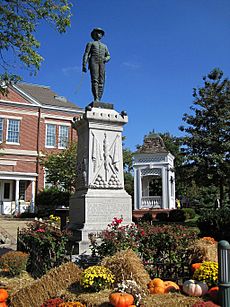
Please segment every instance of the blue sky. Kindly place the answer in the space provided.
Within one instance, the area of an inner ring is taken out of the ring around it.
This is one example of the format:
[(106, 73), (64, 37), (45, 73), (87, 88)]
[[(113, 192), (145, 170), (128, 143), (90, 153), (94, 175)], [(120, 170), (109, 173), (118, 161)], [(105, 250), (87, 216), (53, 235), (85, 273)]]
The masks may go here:
[(202, 77), (216, 67), (222, 68), (226, 76), (230, 77), (230, 0), (77, 0), (71, 0), (74, 5), (72, 11), (73, 15), (71, 28), (67, 30), (66, 34), (61, 35), (46, 24), (42, 24), (38, 29), (36, 36), (41, 43), (40, 53), (45, 59), (36, 77), (32, 77), (24, 70), (22, 74), (26, 82), (48, 85), (59, 94), (65, 96), (71, 101), (83, 108), (93, 100), (90, 88), (90, 78), (89, 73), (81, 75), (82, 58), (86, 43), (91, 40), (90, 33), (94, 27), (100, 27), (104, 29), (106, 34), (102, 41), (107, 45), (111, 54), (111, 60), (106, 66), (106, 81), (104, 95), (102, 101), (113, 103), (117, 111), (127, 110), (129, 122), (124, 129), (126, 140), (125, 145), (134, 151), (136, 144), (142, 144), (143, 136), (153, 129), (157, 132), (169, 132), (174, 135), (182, 135), (178, 128), (182, 123), (183, 113), (188, 112), (193, 100), (192, 93), (193, 88), (202, 85)]

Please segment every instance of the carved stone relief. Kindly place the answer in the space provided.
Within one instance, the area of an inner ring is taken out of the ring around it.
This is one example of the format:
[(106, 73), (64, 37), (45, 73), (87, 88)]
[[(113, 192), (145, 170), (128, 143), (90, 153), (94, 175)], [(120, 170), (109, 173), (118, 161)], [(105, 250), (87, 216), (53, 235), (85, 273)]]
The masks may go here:
[(119, 165), (121, 159), (120, 154), (120, 149), (119, 147), (121, 142), (119, 133), (116, 135), (112, 142), (108, 140), (108, 135), (104, 131), (102, 143), (101, 141), (102, 146), (100, 146), (100, 142), (92, 131), (92, 153), (93, 175), (93, 179), (90, 185), (91, 188), (99, 188), (120, 189), (122, 188), (122, 184), (119, 179)]

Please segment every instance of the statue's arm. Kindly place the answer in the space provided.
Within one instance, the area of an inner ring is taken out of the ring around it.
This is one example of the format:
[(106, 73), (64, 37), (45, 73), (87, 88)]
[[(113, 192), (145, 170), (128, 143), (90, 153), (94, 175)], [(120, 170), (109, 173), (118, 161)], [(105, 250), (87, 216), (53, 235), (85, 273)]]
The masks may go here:
[(110, 59), (111, 57), (108, 49), (106, 46), (105, 53), (105, 63), (107, 63)]
[(82, 71), (85, 72), (87, 71), (87, 64), (89, 59), (91, 46), (91, 43), (88, 43), (86, 46), (86, 48), (83, 56)]

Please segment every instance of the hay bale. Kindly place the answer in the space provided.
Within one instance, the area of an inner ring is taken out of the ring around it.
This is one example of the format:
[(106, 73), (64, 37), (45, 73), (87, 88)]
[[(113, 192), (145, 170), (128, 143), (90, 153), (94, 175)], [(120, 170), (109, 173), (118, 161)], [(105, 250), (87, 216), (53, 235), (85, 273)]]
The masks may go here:
[(109, 307), (112, 305), (109, 302), (109, 296), (111, 292), (111, 290), (107, 289), (103, 290), (99, 291), (101, 292), (91, 293), (77, 293), (75, 294), (66, 292), (65, 295), (62, 295), (63, 299), (67, 301), (79, 301), (83, 304), (84, 304), (88, 307), (94, 307), (98, 306)]
[(81, 274), (82, 270), (75, 264), (71, 262), (68, 262), (56, 268), (52, 269), (38, 280), (34, 282), (30, 285), (18, 291), (12, 296), (11, 301), (11, 307), (40, 307), (43, 303), (45, 301), (53, 297), (57, 296), (60, 291), (67, 288), (72, 284), (79, 281)]
[(217, 242), (212, 242), (212, 241), (201, 238), (202, 239), (197, 240), (194, 245), (191, 249), (191, 258), (192, 262), (197, 262), (212, 261), (217, 262), (218, 260), (218, 253)]
[(115, 276), (116, 280), (117, 283), (130, 279), (135, 281), (143, 290), (147, 290), (147, 283), (150, 281), (150, 277), (148, 273), (145, 269), (143, 264), (141, 260), (136, 254), (134, 251), (130, 250), (126, 250), (118, 252), (115, 255), (106, 257), (102, 260), (101, 264), (110, 269)]

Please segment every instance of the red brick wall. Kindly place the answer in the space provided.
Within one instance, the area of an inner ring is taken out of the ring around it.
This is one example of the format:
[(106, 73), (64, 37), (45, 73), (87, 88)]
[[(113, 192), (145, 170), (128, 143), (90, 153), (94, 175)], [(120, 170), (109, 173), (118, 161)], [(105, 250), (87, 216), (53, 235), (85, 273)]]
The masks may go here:
[[(45, 146), (46, 122), (52, 121), (53, 124), (57, 124), (57, 129), (59, 124), (71, 123), (72, 118), (79, 115), (71, 112), (62, 112), (44, 108), (40, 110), (37, 106), (31, 106), (30, 102), (26, 100), (17, 93), (11, 90), (7, 97), (0, 96), (0, 114), (4, 119), (3, 141), (6, 141), (7, 118), (14, 117), (20, 119), (20, 145), (3, 143), (2, 148), (6, 149), (4, 154), (0, 156), (0, 161), (4, 160), (17, 162), (15, 166), (0, 165), (0, 171), (11, 172), (34, 173), (38, 172), (37, 185), (39, 191), (44, 187), (44, 172), (42, 167), (37, 165), (37, 152), (45, 152), (47, 153), (61, 151), (57, 148), (46, 148)], [(77, 133), (69, 125), (69, 141), (77, 141)], [(27, 201), (31, 194), (31, 184), (29, 184), (26, 194)], [(10, 104), (3, 101), (21, 102), (29, 105)], [(12, 150), (12, 149), (16, 150), (14, 154), (7, 154), (7, 150)], [(21, 150), (26, 151), (31, 151), (33, 155), (24, 152), (20, 152)], [(57, 131), (56, 136), (58, 137), (58, 130)], [(58, 138), (55, 142), (58, 144)]]
[(15, 91), (14, 91), (10, 88), (8, 88), (8, 92), (7, 96), (3, 95), (0, 93), (0, 99), (2, 100), (16, 102), (23, 102), (21, 103), (32, 104), (28, 101), (22, 96)]

